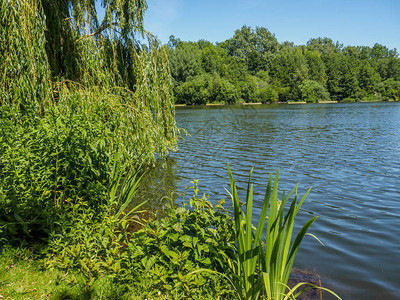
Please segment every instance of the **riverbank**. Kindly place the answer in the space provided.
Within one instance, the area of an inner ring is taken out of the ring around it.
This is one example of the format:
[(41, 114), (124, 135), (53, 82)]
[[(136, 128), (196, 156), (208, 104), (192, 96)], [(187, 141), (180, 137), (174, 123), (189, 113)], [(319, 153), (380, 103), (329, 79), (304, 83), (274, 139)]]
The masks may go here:
[[(195, 179), (192, 184), (178, 200), (169, 199), (165, 205), (164, 216), (160, 218), (158, 212), (149, 212), (145, 214), (137, 208), (123, 212), (106, 209), (100, 217), (94, 219), (92, 210), (88, 208), (69, 216), (70, 225), (63, 224), (63, 232), (52, 234), (40, 245), (27, 241), (16, 247), (6, 244), (0, 252), (0, 294), (2, 298), (9, 299), (41, 298), (122, 299), (181, 299), (185, 298), (204, 299), (231, 298), (250, 299), (245, 296), (258, 284), (262, 297), (266, 295), (265, 285), (276, 295), (285, 293), (285, 286), (294, 280), (289, 280), (294, 258), (287, 262), (289, 250), (296, 252), (307, 229), (297, 235), (296, 242), (290, 249), (285, 246), (293, 237), (283, 233), (292, 232), (295, 217), (301, 206), (295, 195), (291, 205), (295, 210), (288, 211), (286, 218), (293, 220), (276, 229), (279, 233), (279, 239), (270, 236), (255, 238), (255, 234), (261, 234), (267, 222), (258, 222), (258, 230), (249, 225), (245, 231), (238, 224), (247, 219), (248, 224), (257, 223), (250, 215), (244, 219), (232, 174), (229, 169), (232, 198), (235, 207), (233, 217), (224, 206), (224, 199), (212, 204), (207, 195), (201, 196)], [(262, 282), (251, 278), (262, 278), (259, 273), (265, 258), (271, 255), (271, 247), (261, 250), (244, 248), (239, 232), (246, 235), (250, 245), (258, 243), (268, 243), (280, 249), (280, 255), (271, 257), (267, 268), (272, 268), (277, 265), (277, 261), (283, 262), (284, 273), (277, 273), (270, 279), (265, 277)], [(262, 207), (278, 207), (278, 172), (277, 172), (273, 189), (270, 181), (267, 188), (272, 190), (266, 198)], [(275, 213), (270, 211), (267, 218), (275, 224), (274, 219), (282, 215), (285, 208), (283, 204)], [(255, 264), (252, 272), (256, 276), (238, 275), (237, 270), (243, 272), (249, 263)], [(244, 251), (254, 252), (250, 259), (237, 259), (243, 256)], [(313, 217), (308, 223), (307, 228), (317, 218)], [(252, 199), (252, 189), (249, 195), (245, 198)], [(254, 206), (249, 199), (248, 207)], [(283, 284), (276, 286), (276, 281)], [(124, 186), (120, 190), (124, 190), (128, 187)]]
[[(152, 299), (156, 300), (161, 299), (166, 300), (175, 298), (160, 291), (156, 291), (151, 294), (144, 289), (142, 290), (132, 289), (123, 284), (119, 284), (106, 276), (99, 277), (88, 287), (78, 282), (80, 281), (81, 275), (75, 272), (67, 272), (55, 269), (51, 270), (43, 268), (43, 261), (35, 259), (33, 255), (28, 251), (19, 249), (4, 249), (0, 256), (0, 299), (5, 300), (34, 299), (116, 299), (116, 295), (131, 299)], [(301, 282), (307, 282), (317, 286), (322, 286), (320, 278), (316, 273), (293, 268), (288, 284), (291, 289), (297, 284)], [(315, 288), (313, 288), (300, 295), (297, 299), (318, 300), (322, 298), (322, 291)], [(126, 291), (121, 293), (121, 289)]]
[[(131, 289), (123, 284), (116, 283), (110, 278), (103, 276), (96, 279), (89, 288), (76, 282), (80, 280), (81, 275), (78, 273), (64, 272), (56, 269), (52, 270), (44, 269), (42, 261), (34, 259), (28, 251), (6, 250), (0, 256), (0, 299), (5, 300), (34, 299), (115, 299), (116, 294), (131, 299), (146, 299), (146, 297), (151, 297), (151, 299), (173, 299), (175, 298), (160, 291), (156, 291), (150, 295), (148, 291)], [(297, 284), (301, 282), (307, 282), (317, 286), (322, 286), (320, 278), (316, 273), (293, 268), (288, 284), (291, 289)], [(322, 291), (315, 288), (313, 288), (300, 295), (297, 299), (318, 300), (322, 298)], [(126, 289), (124, 293), (118, 292), (122, 289)]]
[[(331, 104), (350, 103), (346, 101), (324, 101), (314, 102), (296, 101), (298, 102), (292, 101), (288, 101), (290, 102), (285, 102), (263, 103), (259, 102), (253, 103), (236, 103), (232, 104), (224, 103), (208, 103), (204, 105), (193, 105), (179, 104), (175, 104), (175, 107), (191, 107), (200, 106), (198, 107), (205, 106), (220, 106), (239, 105), (244, 105), (242, 106), (250, 105), (248, 106), (255, 105), (260, 105), (277, 104), (282, 105), (282, 104), (286, 105), (307, 104)], [(371, 103), (392, 102), (397, 102), (398, 100), (397, 101), (393, 100), (384, 101), (380, 100), (362, 100), (356, 102), (361, 103)]]

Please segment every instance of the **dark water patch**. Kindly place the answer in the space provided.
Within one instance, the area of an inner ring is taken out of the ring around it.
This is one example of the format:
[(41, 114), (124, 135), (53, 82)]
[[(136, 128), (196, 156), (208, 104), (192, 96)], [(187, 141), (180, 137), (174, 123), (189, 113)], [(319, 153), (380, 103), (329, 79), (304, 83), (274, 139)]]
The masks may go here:
[(178, 184), (182, 179), (178, 176), (177, 162), (177, 158), (168, 157), (164, 160), (158, 160), (155, 165), (146, 171), (141, 179), (140, 185), (135, 195), (134, 200), (131, 206), (133, 207), (142, 202), (147, 201), (144, 205), (144, 209), (156, 210), (162, 208), (164, 202), (177, 198)]

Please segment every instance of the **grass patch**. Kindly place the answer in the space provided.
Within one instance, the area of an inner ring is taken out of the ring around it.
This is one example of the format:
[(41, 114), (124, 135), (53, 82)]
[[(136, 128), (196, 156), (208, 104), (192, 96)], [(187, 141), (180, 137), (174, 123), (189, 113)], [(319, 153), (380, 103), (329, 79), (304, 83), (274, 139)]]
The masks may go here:
[(74, 275), (58, 270), (49, 270), (44, 268), (42, 262), (30, 251), (26, 247), (18, 248), (5, 247), (2, 251), (0, 257), (0, 291), (1, 299), (64, 299), (68, 298), (73, 299), (84, 299), (88, 292), (84, 287), (73, 284), (72, 279)]

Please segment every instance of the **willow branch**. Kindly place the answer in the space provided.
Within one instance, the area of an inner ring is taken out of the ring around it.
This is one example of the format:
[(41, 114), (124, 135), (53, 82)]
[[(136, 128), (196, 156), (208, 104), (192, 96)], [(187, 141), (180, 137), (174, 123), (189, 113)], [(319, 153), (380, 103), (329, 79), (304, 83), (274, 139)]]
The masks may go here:
[(83, 39), (95, 36), (96, 35), (109, 28), (111, 27), (109, 26), (117, 26), (118, 24), (119, 23), (104, 24), (104, 20), (103, 23), (97, 30), (90, 34), (86, 35), (83, 36), (76, 40), (76, 44), (77, 43)]

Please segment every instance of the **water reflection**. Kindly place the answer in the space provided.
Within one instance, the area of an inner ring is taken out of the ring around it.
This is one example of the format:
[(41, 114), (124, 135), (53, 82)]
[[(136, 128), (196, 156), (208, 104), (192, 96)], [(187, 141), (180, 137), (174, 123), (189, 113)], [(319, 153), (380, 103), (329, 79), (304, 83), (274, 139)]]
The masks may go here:
[(143, 201), (147, 201), (144, 207), (147, 209), (156, 210), (161, 207), (165, 198), (171, 198), (176, 199), (177, 197), (178, 184), (180, 178), (177, 174), (177, 158), (168, 157), (164, 160), (158, 160), (155, 165), (155, 166), (149, 169), (142, 178), (140, 186), (135, 196), (132, 206), (138, 203), (142, 203)]

